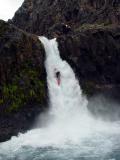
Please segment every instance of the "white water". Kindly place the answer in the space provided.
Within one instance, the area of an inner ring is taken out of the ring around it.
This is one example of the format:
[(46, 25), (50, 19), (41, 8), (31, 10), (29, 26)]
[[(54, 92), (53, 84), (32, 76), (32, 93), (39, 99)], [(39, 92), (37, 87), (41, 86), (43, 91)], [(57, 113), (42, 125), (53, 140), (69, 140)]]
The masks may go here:
[[(60, 123), (65, 123), (65, 121), (71, 119), (71, 116), (74, 117), (74, 115), (77, 116), (77, 112), (79, 115), (79, 117), (82, 116), (87, 113), (86, 112), (87, 100), (82, 96), (82, 92), (79, 84), (72, 69), (67, 62), (62, 60), (60, 57), (58, 47), (57, 49), (57, 44), (56, 39), (50, 40), (50, 41), (47, 39), (43, 37), (40, 38), (40, 39), (43, 43), (45, 46), (46, 56), (46, 60), (45, 64), (47, 73), (47, 79), (49, 91), (50, 106), (51, 108), (50, 112), (55, 116), (55, 120), (57, 124), (58, 122), (58, 118), (60, 121)], [(55, 76), (55, 69), (60, 72), (61, 76), (61, 82), (59, 87), (58, 85)]]
[[(119, 148), (120, 144), (119, 138), (120, 131), (120, 127), (119, 122), (112, 123), (95, 120), (90, 114), (87, 109), (87, 101), (85, 97), (83, 97), (81, 89), (79, 84), (72, 69), (67, 62), (62, 60), (60, 57), (58, 48), (57, 43), (55, 39), (49, 40), (41, 36), (40, 39), (44, 45), (46, 53), (46, 59), (45, 63), (47, 74), (47, 78), (49, 93), (50, 106), (50, 110), (48, 114), (47, 113), (49, 124), (43, 128), (36, 129), (29, 131), (25, 134), (21, 134), (17, 137), (13, 137), (10, 141), (0, 144), (0, 160), (3, 160), (2, 156), (4, 155), (6, 159), (13, 160), (17, 157), (17, 160), (27, 160), (30, 153), (32, 153), (31, 158), (37, 150), (28, 151), (26, 147), (39, 148), (40, 146), (39, 155), (37, 151), (35, 160), (46, 160), (51, 158), (51, 160), (55, 159), (59, 159), (66, 160), (70, 159), (72, 160), (78, 158), (83, 157), (89, 160), (93, 158), (101, 160), (115, 150)], [(56, 81), (55, 74), (55, 69), (61, 72), (61, 83), (59, 87)], [(46, 148), (51, 147), (53, 148), (42, 150), (42, 148)], [(56, 147), (59, 150), (55, 150)], [(36, 157), (38, 155), (38, 159)]]

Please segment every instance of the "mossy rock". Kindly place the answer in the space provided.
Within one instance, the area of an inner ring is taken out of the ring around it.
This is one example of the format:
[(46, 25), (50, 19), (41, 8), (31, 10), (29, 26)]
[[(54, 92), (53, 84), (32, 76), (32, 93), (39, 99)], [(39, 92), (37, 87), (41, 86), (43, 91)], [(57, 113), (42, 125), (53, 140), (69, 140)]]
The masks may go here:
[(88, 97), (92, 96), (95, 92), (96, 88), (96, 86), (95, 82), (91, 81), (87, 81), (83, 83), (85, 84), (82, 85), (83, 90), (83, 94), (87, 95)]
[(45, 99), (45, 93), (46, 95), (45, 86), (45, 77), (44, 60), (44, 56), (45, 52), (41, 43), (36, 35), (30, 34), (24, 31), (9, 23), (5, 22), (1, 20), (0, 23), (0, 114), (4, 112), (7, 112), (18, 111), (23, 107), (27, 106), (27, 104), (32, 103), (36, 103), (40, 106), (42, 106), (43, 102)]
[(28, 103), (30, 102), (28, 101), (33, 101), (42, 104), (45, 99), (45, 83), (43, 80), (42, 81), (40, 76), (41, 74), (39, 68), (33, 66), (31, 65), (30, 67), (30, 62), (32, 65), (32, 61), (28, 61), (28, 60), (22, 64), (18, 73), (15, 74), (12, 78), (10, 83), (6, 83), (2, 85), (2, 95), (0, 98), (0, 105), (2, 106), (6, 104), (7, 104), (7, 108), (6, 106), (5, 111), (6, 112), (18, 111), (20, 108)]
[(112, 25), (108, 23), (103, 23), (99, 24), (95, 23), (96, 24), (84, 24), (77, 28), (75, 31), (80, 32), (90, 30), (94, 30), (103, 29), (107, 29), (112, 28)]

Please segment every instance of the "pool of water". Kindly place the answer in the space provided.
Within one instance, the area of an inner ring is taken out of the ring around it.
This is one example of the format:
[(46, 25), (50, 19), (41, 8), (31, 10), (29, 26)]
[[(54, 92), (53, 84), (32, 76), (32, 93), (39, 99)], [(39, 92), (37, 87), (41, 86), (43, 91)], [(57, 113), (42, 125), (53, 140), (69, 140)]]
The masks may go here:
[(95, 132), (90, 132), (84, 136), (76, 137), (76, 136), (67, 138), (67, 134), (66, 136), (64, 131), (63, 135), (59, 136), (57, 131), (55, 134), (47, 133), (47, 137), (42, 137), (40, 129), (36, 129), (28, 132), (29, 133), (23, 134), (22, 134), (18, 137), (14, 137), (9, 141), (1, 144), (0, 147), (0, 160), (120, 160), (120, 132), (117, 132), (117, 128), (111, 127), (111, 130), (104, 130), (104, 132), (100, 130)]

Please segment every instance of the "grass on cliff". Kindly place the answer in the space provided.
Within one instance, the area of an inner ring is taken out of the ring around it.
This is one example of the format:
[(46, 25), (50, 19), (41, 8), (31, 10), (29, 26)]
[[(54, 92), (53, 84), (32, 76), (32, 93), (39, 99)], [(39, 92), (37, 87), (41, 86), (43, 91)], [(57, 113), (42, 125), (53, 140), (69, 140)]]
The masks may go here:
[(32, 62), (26, 62), (21, 66), (20, 71), (20, 72), (13, 76), (11, 82), (12, 83), (7, 83), (3, 84), (1, 88), (2, 88), (2, 95), (0, 98), (0, 105), (3, 106), (8, 106), (6, 107), (5, 108), (5, 112), (10, 112), (19, 110), (21, 107), (25, 105), (30, 101), (41, 103), (42, 103), (45, 97), (45, 82), (41, 80), (40, 76), (40, 72), (39, 69), (35, 68), (36, 67), (31, 67), (30, 64)]
[(96, 24), (84, 24), (77, 28), (76, 31), (80, 31), (78, 32), (83, 31), (96, 29), (102, 29), (111, 28), (112, 25), (107, 23), (103, 23), (99, 24), (95, 23)]

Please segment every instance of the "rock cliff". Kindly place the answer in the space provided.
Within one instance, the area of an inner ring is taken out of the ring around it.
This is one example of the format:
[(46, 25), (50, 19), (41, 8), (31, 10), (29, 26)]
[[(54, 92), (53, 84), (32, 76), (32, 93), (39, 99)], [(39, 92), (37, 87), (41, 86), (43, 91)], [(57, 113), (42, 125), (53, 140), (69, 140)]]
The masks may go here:
[(40, 42), (36, 36), (25, 32), (12, 25), (9, 24), (3, 21), (0, 21), (0, 142), (10, 138), (13, 135), (17, 135), (18, 132), (27, 130), (31, 126), (33, 121), (40, 112), (43, 111), (46, 99), (46, 82), (45, 84), (46, 79), (44, 65), (44, 50)]
[(68, 0), (70, 1), (64, 0), (25, 0), (23, 4), (15, 14), (11, 22), (20, 28), (29, 32), (39, 35), (44, 34), (42, 35), (48, 34), (49, 30), (51, 30), (57, 24), (62, 24), (69, 25), (73, 30), (83, 24), (91, 24), (95, 23), (100, 24), (120, 24), (120, 1), (118, 0)]

